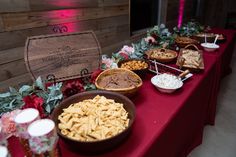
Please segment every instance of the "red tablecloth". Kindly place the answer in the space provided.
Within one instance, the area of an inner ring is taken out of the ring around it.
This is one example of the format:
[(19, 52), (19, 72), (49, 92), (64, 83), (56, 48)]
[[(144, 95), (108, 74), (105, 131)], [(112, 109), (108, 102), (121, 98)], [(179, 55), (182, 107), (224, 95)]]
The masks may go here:
[[(104, 154), (98, 155), (106, 157), (111, 156), (113, 157), (118, 156), (140, 157), (138, 156), (180, 157), (185, 156), (195, 147), (201, 143), (203, 130), (205, 124), (213, 124), (214, 122), (215, 109), (220, 78), (226, 68), (229, 64), (230, 58), (229, 58), (232, 54), (231, 50), (233, 43), (234, 31), (229, 31), (217, 30), (218, 33), (224, 33), (227, 37), (227, 41), (223, 44), (220, 45), (220, 49), (215, 52), (204, 52), (204, 57), (205, 69), (203, 72), (196, 74), (191, 78), (185, 82), (183, 88), (172, 94), (163, 94), (157, 91), (150, 81), (152, 74), (148, 74), (142, 87), (137, 94), (132, 100), (136, 106), (136, 118), (130, 135), (126, 140), (126, 141), (116, 148)], [(22, 151), (16, 138), (9, 139), (10, 149), (14, 157), (22, 157)], [(66, 145), (61, 141), (59, 142), (61, 151), (63, 157), (71, 157), (82, 156), (81, 154), (70, 151)]]

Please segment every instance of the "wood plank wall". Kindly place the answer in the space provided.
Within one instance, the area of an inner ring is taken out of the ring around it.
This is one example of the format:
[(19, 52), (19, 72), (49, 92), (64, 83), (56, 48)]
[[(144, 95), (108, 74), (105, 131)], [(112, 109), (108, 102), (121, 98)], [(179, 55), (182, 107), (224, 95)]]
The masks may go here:
[(129, 0), (51, 0), (1, 0), (0, 3), (0, 91), (6, 90), (7, 87), (11, 85), (16, 87), (31, 81), (31, 80), (25, 66), (23, 56), (25, 41), (28, 36), (58, 33), (83, 31), (86, 30), (93, 30), (96, 34), (101, 45), (103, 53), (111, 53), (115, 51), (128, 41), (130, 33), (129, 32)]

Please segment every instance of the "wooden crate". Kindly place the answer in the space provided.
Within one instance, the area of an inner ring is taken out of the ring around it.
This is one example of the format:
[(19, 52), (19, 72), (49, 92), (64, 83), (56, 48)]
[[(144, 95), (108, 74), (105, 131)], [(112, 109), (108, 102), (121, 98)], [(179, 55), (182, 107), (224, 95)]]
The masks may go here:
[(26, 42), (24, 59), (28, 70), (34, 80), (38, 77), (41, 76), (43, 80), (54, 81), (65, 81), (65, 80), (77, 78), (89, 75), (95, 70), (100, 67), (101, 51), (100, 45), (93, 31), (87, 31), (86, 32), (82, 32), (63, 34), (46, 35), (29, 37)]

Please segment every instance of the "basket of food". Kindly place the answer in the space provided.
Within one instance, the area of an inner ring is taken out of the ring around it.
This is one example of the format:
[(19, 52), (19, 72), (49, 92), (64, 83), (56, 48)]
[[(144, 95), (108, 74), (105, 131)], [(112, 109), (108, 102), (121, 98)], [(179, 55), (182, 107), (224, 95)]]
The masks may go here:
[(119, 62), (118, 63), (118, 67), (121, 68), (127, 69), (132, 71), (139, 75), (139, 76), (143, 76), (148, 70), (149, 66), (149, 63), (146, 61), (142, 59), (126, 59), (128, 60), (123, 60)]
[(157, 49), (151, 49), (145, 52), (145, 55), (146, 53), (148, 59), (155, 60), (162, 63), (165, 63), (173, 61), (177, 56), (177, 52), (169, 49), (159, 48), (155, 48)]
[(91, 91), (77, 94), (66, 99), (56, 107), (52, 114), (52, 118), (56, 125), (57, 132), (66, 147), (75, 151), (86, 154), (93, 155), (98, 153), (102, 153), (109, 150), (113, 148), (119, 144), (126, 139), (130, 132), (133, 123), (135, 118), (135, 107), (132, 101), (126, 97), (118, 93), (105, 91)]
[(106, 70), (99, 74), (95, 81), (95, 84), (98, 89), (103, 90), (111, 91), (116, 92), (123, 94), (127, 96), (133, 96), (138, 90), (142, 85), (142, 79), (135, 73), (127, 69), (121, 68), (117, 68), (115, 69), (110, 69)]
[(204, 61), (202, 55), (202, 50), (199, 50), (196, 45), (191, 44), (189, 45), (188, 45), (184, 48), (180, 49), (179, 57), (178, 55), (176, 66), (177, 64), (180, 68), (181, 69), (189, 69), (191, 71), (196, 71), (203, 70), (204, 68)]
[(177, 38), (176, 36), (175, 42), (178, 46), (182, 48), (190, 44), (196, 44), (200, 43), (196, 40), (188, 37), (182, 37), (178, 36)]

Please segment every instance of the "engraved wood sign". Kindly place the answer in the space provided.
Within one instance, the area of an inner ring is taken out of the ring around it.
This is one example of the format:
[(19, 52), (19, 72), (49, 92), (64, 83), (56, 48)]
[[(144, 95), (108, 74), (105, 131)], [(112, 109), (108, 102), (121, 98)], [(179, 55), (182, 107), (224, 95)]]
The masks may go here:
[(98, 41), (94, 32), (90, 31), (81, 32), (66, 34), (45, 35), (41, 36), (37, 36), (29, 37), (26, 42), (25, 49), (25, 54), (24, 56), (26, 65), (29, 72), (34, 80), (39, 76), (41, 76), (43, 80), (66, 81), (65, 80), (77, 78), (89, 75), (95, 70), (100, 67), (100, 61), (101, 49)]

